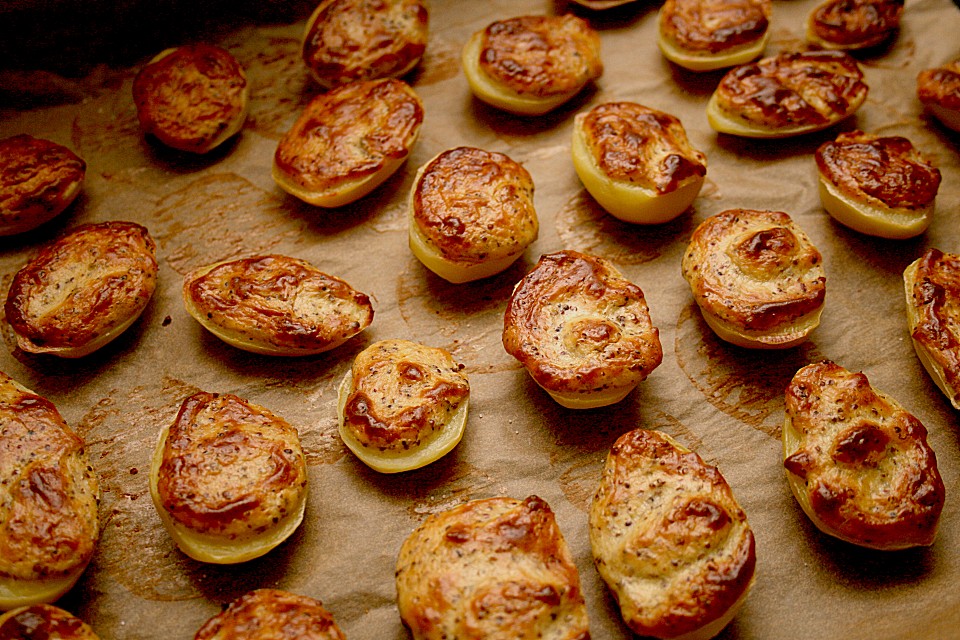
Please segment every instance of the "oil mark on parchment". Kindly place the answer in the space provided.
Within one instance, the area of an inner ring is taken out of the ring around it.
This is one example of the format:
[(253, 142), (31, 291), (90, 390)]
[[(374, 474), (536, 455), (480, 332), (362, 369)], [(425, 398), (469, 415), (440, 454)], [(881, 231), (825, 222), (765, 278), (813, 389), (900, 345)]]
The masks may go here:
[(431, 38), (429, 45), (419, 66), (413, 70), (412, 77), (405, 78), (415, 86), (426, 86), (442, 82), (458, 76), (460, 72), (460, 51), (461, 43), (453, 43), (443, 38)]
[(285, 243), (295, 243), (302, 233), (302, 223), (291, 219), (285, 213), (282, 202), (235, 173), (205, 175), (163, 198), (151, 216), (158, 222), (152, 233), (165, 260), (174, 271), (181, 274), (214, 261), (234, 259), (240, 256), (272, 252)]
[(300, 55), (301, 44), (299, 39), (273, 36), (256, 32), (251, 35), (243, 50), (236, 52), (238, 59), (244, 67), (249, 81), (250, 92), (249, 113), (245, 128), (249, 128), (269, 139), (279, 140), (292, 125), (299, 113), (313, 97), (320, 93), (321, 89), (310, 77)]
[(507, 301), (515, 284), (533, 267), (522, 257), (504, 272), (492, 277), (469, 283), (451, 284), (427, 270), (412, 256), (406, 269), (399, 275), (397, 282), (397, 299), (401, 316), (417, 340), (450, 351), (456, 360), (464, 365), (467, 373), (489, 373), (514, 369), (519, 366), (502, 348), (503, 316)]
[(608, 213), (584, 190), (579, 190), (557, 214), (555, 222), (558, 234), (565, 247), (611, 260), (617, 264), (640, 264), (654, 260), (679, 239), (690, 235), (691, 214), (686, 212), (673, 221), (662, 225), (645, 226), (628, 224), (617, 219)]
[(694, 302), (681, 311), (677, 324), (675, 346), (678, 364), (694, 385), (713, 406), (728, 415), (778, 440), (781, 436), (785, 388), (798, 369), (807, 364), (822, 359), (814, 344), (809, 341), (793, 349), (764, 351), (736, 347), (723, 341), (707, 326)]

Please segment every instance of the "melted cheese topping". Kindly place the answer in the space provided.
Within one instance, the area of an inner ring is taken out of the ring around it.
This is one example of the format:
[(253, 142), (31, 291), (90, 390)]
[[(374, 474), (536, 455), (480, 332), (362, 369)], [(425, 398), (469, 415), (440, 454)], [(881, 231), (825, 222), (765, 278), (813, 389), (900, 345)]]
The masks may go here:
[(771, 0), (667, 0), (661, 8), (658, 17), (658, 44), (666, 57), (680, 65), (696, 71), (710, 70), (747, 62), (761, 54), (768, 38), (768, 32), (771, 10)]
[(344, 635), (331, 615), (319, 600), (275, 589), (258, 589), (247, 593), (235, 600), (222, 612), (212, 617), (197, 632), (193, 640), (234, 640), (240, 638), (258, 638), (273, 640), (346, 640)]
[(418, 468), (438, 459), (454, 448), (464, 433), (470, 387), (461, 367), (447, 351), (404, 340), (384, 340), (371, 345), (357, 356), (349, 373), (341, 386), (338, 407), (341, 434), (346, 445), (364, 462), (376, 470), (391, 473)]
[(274, 156), (273, 177), (281, 188), (311, 204), (330, 207), (342, 206), (367, 194), (398, 169), (408, 155), (418, 136), (423, 119), (423, 108), (420, 99), (408, 85), (399, 80), (385, 79), (352, 83), (316, 97), (310, 102), (280, 142)]
[(807, 23), (807, 39), (811, 42), (827, 48), (846, 50), (861, 49), (877, 45), (891, 37), (899, 28), (901, 18), (904, 8), (904, 0), (826, 0), (810, 13)]
[(155, 257), (155, 244), (145, 228), (132, 222), (108, 222), (83, 225), (46, 247), (15, 275), (5, 303), (6, 318), (16, 333), (19, 348), (30, 353), (48, 353), (64, 357), (78, 357), (89, 354), (115, 338), (139, 317), (155, 291), (158, 267)]
[(642, 289), (627, 280), (606, 260), (572, 251), (562, 251), (542, 256), (536, 267), (517, 284), (508, 302), (504, 318), (503, 345), (507, 352), (523, 364), (535, 381), (562, 405), (572, 408), (588, 408), (618, 402), (663, 361), (658, 329), (653, 328)]
[(707, 322), (724, 339), (740, 346), (759, 348), (786, 348), (802, 342), (817, 325), (824, 302), (826, 281), (820, 253), (787, 214), (780, 212), (735, 209), (722, 212), (705, 220), (694, 232), (682, 262), (682, 271)]
[(846, 53), (835, 51), (817, 51), (798, 53), (788, 52), (737, 67), (724, 76), (708, 103), (707, 114), (711, 127), (720, 132), (749, 137), (781, 137), (797, 135), (826, 128), (853, 114), (864, 102), (868, 90), (856, 61)]
[[(411, 246), (425, 265), (452, 282), (461, 282), (488, 276), (503, 270), (513, 263), (538, 236), (539, 225), (533, 201), (534, 184), (527, 170), (504, 154), (468, 147), (459, 147), (441, 153), (420, 169), (411, 192), (410, 211)], [(421, 246), (432, 256), (424, 260), (416, 250)], [(442, 269), (433, 269), (438, 261), (442, 263)], [(497, 271), (491, 271), (490, 264), (495, 265)]]
[(822, 200), (827, 211), (840, 222), (861, 232), (888, 238), (904, 238), (916, 236), (928, 227), (934, 214), (934, 202), (941, 180), (940, 172), (916, 150), (908, 139), (899, 136), (883, 137), (856, 131), (840, 134), (835, 141), (826, 142), (818, 148), (815, 157), (820, 176)]
[(197, 560), (216, 563), (235, 563), (261, 556), (291, 535), (303, 518), (307, 485), (305, 460), (296, 429), (266, 409), (230, 394), (221, 395), (201, 392), (185, 399), (174, 423), (162, 433), (153, 457), (151, 472), (151, 495), (163, 522), (182, 551)]
[(93, 630), (84, 622), (61, 608), (48, 604), (37, 604), (14, 609), (0, 615), (0, 640), (100, 640)]
[(871, 387), (865, 375), (848, 371), (830, 361), (802, 367), (793, 378), (786, 391), (786, 414), (783, 434), (784, 462), (791, 488), (800, 505), (818, 528), (828, 534), (857, 545), (884, 550), (892, 550), (933, 543), (944, 502), (944, 486), (937, 469), (936, 456), (926, 441), (927, 432), (923, 425), (891, 398)]
[(164, 51), (143, 67), (134, 79), (133, 94), (141, 127), (145, 133), (153, 135), (165, 145), (187, 152), (206, 153), (219, 145), (241, 129), (246, 119), (248, 104), (248, 85), (243, 68), (227, 50), (207, 44), (197, 44)]
[(960, 409), (960, 255), (943, 252), (935, 248), (931, 248), (906, 268), (903, 275), (905, 288), (907, 317), (914, 346), (917, 353), (930, 376), (956, 409)]
[(323, 0), (308, 20), (302, 46), (302, 58), (314, 78), (325, 88), (337, 87), (350, 82), (402, 76), (419, 62), (426, 48), (428, 32), (428, 11), (421, 0)]
[(338, 347), (371, 324), (374, 312), (368, 296), (354, 289), (343, 280), (326, 274), (304, 261), (280, 255), (266, 255), (233, 260), (203, 267), (184, 276), (183, 295), (187, 311), (207, 329), (232, 346), (261, 354), (291, 356), (316, 354)]
[(720, 472), (661, 432), (637, 429), (620, 436), (608, 455), (599, 486), (590, 509), (590, 540), (595, 563), (601, 576), (617, 597), (625, 623), (638, 635), (665, 638), (712, 638), (731, 620), (752, 586), (756, 560), (754, 537), (744, 513)]
[(599, 35), (581, 18), (569, 14), (562, 16), (522, 16), (492, 23), (484, 30), (474, 34), (465, 46), (462, 57), (465, 75), (475, 95), (491, 105), (522, 115), (534, 115), (546, 113), (573, 97), (588, 83), (602, 76)]
[(22, 134), (0, 140), (0, 236), (17, 234), (30, 230), (55, 217), (67, 208), (80, 193), (85, 176), (86, 163), (67, 148), (47, 140)]
[(52, 403), (22, 387), (4, 374), (0, 374), (0, 610), (56, 600), (74, 584), (92, 557), (99, 535), (98, 506), (100, 495), (98, 481), (84, 448), (84, 442), (64, 421)]
[(402, 544), (396, 564), (397, 605), (402, 619), (416, 640), (448, 638), (540, 638), (547, 640), (582, 640), (589, 637), (587, 613), (577, 568), (548, 504), (534, 495), (523, 501), (503, 497), (472, 501), (428, 517)]
[(956, 131), (960, 131), (960, 59), (938, 67), (921, 71), (917, 79), (917, 91), (918, 99), (946, 126)]

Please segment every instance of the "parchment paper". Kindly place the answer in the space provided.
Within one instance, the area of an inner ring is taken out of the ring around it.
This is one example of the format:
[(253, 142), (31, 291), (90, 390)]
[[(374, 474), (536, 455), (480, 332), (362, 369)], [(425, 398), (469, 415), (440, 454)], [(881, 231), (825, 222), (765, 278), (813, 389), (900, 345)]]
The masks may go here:
[[(857, 117), (832, 130), (788, 141), (750, 141), (714, 134), (703, 109), (722, 73), (695, 75), (670, 65), (656, 49), (655, 5), (642, 2), (601, 14), (542, 0), (430, 1), (430, 40), (423, 64), (407, 78), (426, 102), (422, 136), (406, 165), (374, 193), (353, 205), (331, 211), (310, 207), (283, 193), (270, 179), (271, 159), (279, 139), (316, 91), (298, 57), (303, 22), (246, 24), (204, 34), (233, 52), (247, 70), (252, 88), (250, 117), (238, 139), (206, 158), (188, 157), (142, 140), (131, 96), (132, 77), (149, 55), (129, 67), (96, 66), (73, 83), (72, 103), (0, 112), (0, 137), (27, 132), (68, 145), (88, 162), (87, 184), (79, 201), (54, 223), (0, 243), (0, 286), (5, 292), (14, 273), (49, 240), (83, 222), (123, 219), (145, 224), (158, 243), (159, 287), (143, 317), (115, 343), (77, 362), (18, 353), (5, 322), (0, 369), (52, 401), (87, 442), (103, 487), (103, 536), (90, 568), (60, 604), (88, 621), (104, 639), (187, 639), (225, 603), (253, 588), (276, 587), (322, 599), (351, 640), (407, 639), (394, 602), (394, 562), (401, 542), (426, 515), (478, 497), (539, 495), (551, 505), (579, 566), (595, 639), (630, 637), (612, 598), (592, 567), (586, 513), (608, 448), (620, 434), (637, 427), (663, 429), (720, 467), (746, 512), (757, 538), (757, 583), (743, 609), (720, 638), (960, 638), (960, 444), (957, 415), (924, 372), (907, 334), (901, 276), (903, 268), (929, 246), (960, 253), (960, 138), (922, 114), (914, 93), (917, 72), (960, 57), (960, 12), (947, 0), (908, 0), (901, 32), (889, 47), (860, 57), (871, 93)], [(823, 357), (867, 374), (873, 385), (897, 398), (927, 426), (948, 492), (939, 535), (932, 548), (890, 553), (868, 551), (831, 539), (814, 528), (789, 494), (780, 460), (784, 386), (800, 366)], [(310, 497), (305, 522), (291, 539), (262, 559), (230, 567), (197, 564), (178, 551), (161, 526), (148, 494), (148, 463), (159, 429), (172, 421), (183, 398), (197, 390), (234, 393), (267, 407), (298, 427), (308, 456)], [(622, 403), (579, 413), (556, 405), (501, 348), (502, 313), (512, 286), (544, 253), (568, 247), (607, 257), (644, 290), (664, 347), (664, 363)], [(828, 294), (821, 325), (803, 347), (763, 354), (720, 343), (704, 323), (680, 274), (680, 259), (693, 228), (708, 216), (735, 207), (778, 209), (793, 216), (825, 256)], [(202, 264), (265, 251), (304, 258), (373, 297), (376, 314), (371, 328), (326, 356), (277, 360), (237, 351), (207, 333), (185, 313), (180, 295), (182, 274)], [(467, 435), (451, 455), (419, 471), (390, 476), (370, 471), (344, 448), (336, 432), (336, 385), (356, 354), (371, 342), (394, 336), (448, 348), (466, 368), (473, 389)], [(526, 166), (534, 178), (542, 234), (521, 261), (499, 276), (473, 284), (449, 285), (424, 269), (408, 250), (404, 206), (416, 168), (436, 154), (461, 144), (505, 153)], [(707, 184), (692, 209), (670, 224), (649, 228), (624, 225), (601, 211), (581, 187), (570, 162), (569, 143), (574, 114), (607, 100), (631, 100), (678, 115), (694, 144), (708, 155)], [(570, 104), (542, 118), (508, 116), (473, 100), (459, 67), (459, 50), (469, 35), (495, 19), (571, 10), (587, 18), (601, 32), (605, 75)], [(924, 236), (906, 242), (865, 237), (834, 222), (819, 206), (813, 152), (820, 143), (853, 126), (874, 133), (905, 135), (935, 160), (943, 175), (936, 218)], [(767, 54), (802, 45), (803, 22), (816, 0), (776, 0)]]

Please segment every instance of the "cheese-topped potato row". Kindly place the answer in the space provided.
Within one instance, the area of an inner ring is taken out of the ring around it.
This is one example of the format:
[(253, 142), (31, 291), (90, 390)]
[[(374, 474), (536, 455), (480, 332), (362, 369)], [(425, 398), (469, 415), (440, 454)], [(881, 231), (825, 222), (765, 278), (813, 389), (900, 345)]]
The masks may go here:
[(155, 256), (156, 245), (146, 229), (136, 223), (113, 221), (103, 223), (82, 225), (45, 247), (14, 276), (4, 307), (6, 318), (16, 335), (18, 348), (28, 353), (48, 354), (66, 358), (77, 358), (90, 354), (116, 338), (141, 315), (156, 288), (158, 268)]
[(325, 88), (333, 88), (357, 81), (401, 77), (417, 65), (425, 52), (428, 36), (428, 11), (422, 0), (323, 0), (308, 19), (302, 43), (301, 56), (312, 77)]
[(264, 408), (234, 395), (199, 392), (185, 399), (173, 424), (162, 430), (153, 454), (150, 475), (150, 492), (161, 521), (177, 545), (185, 554), (198, 561), (219, 564), (239, 563), (262, 556), (291, 536), (303, 519), (307, 492), (306, 465), (297, 430), (283, 419)]
[(676, 640), (707, 640), (715, 636), (733, 619), (753, 586), (756, 562), (755, 539), (745, 515), (720, 471), (660, 431), (637, 429), (620, 436), (609, 452), (589, 514), (591, 548), (597, 569), (619, 603), (624, 622), (639, 636)]
[(466, 78), (475, 96), (490, 105), (518, 115), (540, 115), (555, 109), (575, 96), (589, 83), (602, 75), (599, 35), (583, 20), (571, 14), (560, 16), (523, 16), (494, 22), (472, 35), (462, 52), (462, 64)]
[(919, 235), (927, 229), (934, 215), (936, 195), (941, 181), (941, 174), (906, 138), (899, 136), (881, 136), (855, 131), (842, 133), (833, 141), (826, 142), (817, 149), (815, 156), (819, 177), (819, 190), (822, 203), (829, 214), (844, 225), (866, 234), (893, 239), (904, 239)]
[(540, 638), (552, 640), (583, 640), (589, 637), (587, 612), (576, 565), (548, 504), (536, 495), (522, 501), (505, 497), (475, 500), (429, 516), (402, 544), (396, 564), (397, 605), (403, 622), (409, 629), (414, 640), (437, 640), (457, 638)]
[(696, 228), (682, 260), (682, 272), (707, 323), (721, 339), (741, 347), (768, 349), (788, 348), (803, 342), (818, 325), (825, 301), (826, 281), (821, 255), (803, 231), (783, 212), (734, 209), (719, 213), (707, 219)]
[(607, 260), (573, 251), (562, 251), (542, 256), (536, 267), (516, 285), (506, 307), (502, 340), (505, 350), (522, 363), (534, 380), (562, 406), (579, 409), (594, 408), (619, 402), (661, 363), (663, 355), (657, 328), (653, 326), (642, 290), (628, 280)]
[(184, 276), (183, 297), (187, 312), (205, 328), (231, 346), (263, 355), (293, 356), (312, 355), (334, 349), (361, 332), (372, 323), (374, 312), (369, 297), (338, 278), (324, 273), (306, 261), (280, 255), (264, 255), (216, 263), (196, 269)]
[(708, 102), (707, 117), (712, 128), (721, 133), (754, 138), (781, 138), (822, 130), (854, 114), (866, 99), (868, 89), (856, 60), (842, 51), (811, 51), (807, 52), (785, 52), (731, 69), (722, 79)]
[(274, 157), (272, 175), (277, 184), (285, 191), (309, 204), (329, 208), (339, 207), (355, 201), (371, 192), (399, 169), (408, 156), (418, 137), (424, 114), (421, 100), (410, 86), (395, 78), (350, 83), (317, 96), (308, 104), (278, 145)]
[(532, 178), (525, 168), (504, 154), (471, 147), (458, 147), (440, 153), (420, 168), (413, 185), (409, 203), (409, 246), (416, 257), (429, 269), (449, 282), (461, 283), (492, 276), (508, 268), (539, 235), (539, 223), (534, 205), (534, 186)]
[(658, 13), (658, 45), (665, 58), (692, 71), (709, 71), (745, 63), (755, 59), (762, 54), (769, 37), (769, 27), (772, 10), (770, 0), (666, 0)]
[(339, 431), (344, 443), (361, 461), (377, 471), (391, 473), (412, 470), (426, 465), (449, 453), (460, 441), (464, 432), (468, 413), (470, 386), (460, 366), (447, 351), (406, 340), (393, 339), (376, 342), (359, 354), (339, 387), (338, 406)]
[(652, 224), (668, 222), (687, 210), (702, 188), (706, 171), (706, 157), (689, 143), (683, 126), (675, 116), (631, 102), (613, 102), (599, 105), (575, 118), (571, 150), (575, 170), (588, 191), (606, 211), (625, 222)]
[(69, 427), (51, 402), (20, 385), (6, 375), (0, 372), (0, 477), (3, 481), (0, 485), (0, 611), (56, 601), (75, 584), (91, 560), (100, 534), (98, 507), (100, 496), (98, 479), (92, 467), (82, 439)]
[(944, 502), (945, 488), (938, 471), (936, 457), (926, 440), (927, 432), (923, 425), (892, 398), (872, 388), (865, 374), (851, 372), (830, 361), (805, 366), (796, 373), (787, 388), (783, 443), (784, 466), (790, 487), (799, 504), (817, 528), (827, 534), (857, 545), (880, 550), (896, 550), (916, 546), (928, 546), (933, 543)]
[(133, 96), (141, 129), (167, 146), (183, 151), (201, 154), (211, 151), (241, 130), (247, 117), (249, 88), (244, 70), (237, 60), (225, 49), (207, 44), (197, 44), (164, 50), (139, 71), (133, 82)]
[(80, 194), (85, 179), (86, 163), (68, 148), (48, 140), (35, 138), (25, 133), (0, 140), (0, 236), (12, 235), (29, 231), (54, 218), (66, 209)]

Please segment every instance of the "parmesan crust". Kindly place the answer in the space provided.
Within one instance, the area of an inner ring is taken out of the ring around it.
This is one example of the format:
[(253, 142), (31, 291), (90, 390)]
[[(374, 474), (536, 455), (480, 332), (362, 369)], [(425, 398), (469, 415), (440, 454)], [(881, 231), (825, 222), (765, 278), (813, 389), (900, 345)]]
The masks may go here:
[(173, 424), (162, 432), (153, 456), (150, 484), (152, 498), (163, 523), (182, 551), (196, 560), (221, 564), (242, 562), (263, 555), (292, 534), (303, 518), (307, 488), (306, 464), (296, 428), (268, 410), (234, 395), (200, 392), (185, 399)]
[(418, 468), (438, 459), (453, 449), (462, 437), (466, 420), (470, 386), (462, 368), (446, 350), (426, 346), (410, 341), (393, 339), (374, 343), (358, 355), (341, 389), (338, 409), (341, 435), (345, 443), (364, 463), (381, 472), (398, 472)]
[(22, 134), (0, 140), (0, 236), (14, 235), (33, 229), (57, 216), (67, 208), (81, 192), (86, 170), (86, 163), (66, 147), (47, 140)]
[(924, 70), (919, 73), (917, 79), (917, 96), (922, 104), (947, 127), (955, 131), (960, 131), (960, 60), (956, 60), (938, 67)]
[(18, 347), (29, 353), (46, 353), (67, 358), (82, 357), (100, 348), (118, 336), (136, 320), (145, 308), (156, 287), (158, 267), (155, 256), (155, 243), (145, 228), (135, 223), (115, 221), (82, 225), (45, 248), (15, 275), (5, 302), (6, 318), (16, 334)]
[(916, 236), (926, 230), (933, 218), (937, 192), (941, 181), (941, 174), (924, 156), (917, 151), (908, 139), (898, 136), (883, 137), (858, 131), (842, 133), (833, 141), (826, 142), (817, 149), (815, 156), (821, 184), (821, 195), (825, 209), (840, 222), (858, 231), (872, 235), (896, 239)]
[(21, 386), (0, 372), (0, 518), (0, 610), (56, 600), (74, 585), (92, 558), (99, 535), (98, 506), (100, 495), (98, 480), (85, 450), (83, 440), (68, 426), (52, 403)]
[(739, 346), (755, 348), (786, 348), (801, 343), (818, 324), (825, 298), (826, 282), (821, 255), (803, 232), (785, 212), (732, 209), (708, 218), (694, 231), (682, 261), (682, 272), (705, 319), (721, 338)]
[(307, 106), (280, 142), (274, 155), (273, 177), (281, 188), (310, 204), (327, 207), (338, 207), (354, 201), (367, 194), (396, 171), (407, 158), (418, 136), (423, 120), (423, 108), (421, 100), (411, 88), (400, 80), (384, 79), (351, 83), (315, 97)]
[(590, 507), (590, 540), (596, 568), (618, 601), (624, 621), (639, 636), (689, 640), (713, 638), (733, 618), (753, 584), (756, 560), (755, 539), (744, 513), (719, 470), (661, 432), (638, 429), (620, 436), (608, 455), (597, 492)]
[(561, 404), (570, 408), (589, 408), (619, 402), (661, 363), (663, 354), (658, 331), (652, 324), (642, 289), (624, 278), (614, 266), (604, 259), (572, 251), (562, 251), (542, 256), (536, 267), (517, 284), (508, 302), (504, 318), (503, 343), (505, 350), (523, 364), (535, 381)]
[(0, 616), (0, 639), (7, 640), (100, 640), (90, 626), (70, 613), (58, 607), (48, 604), (35, 604), (14, 609)]
[(945, 489), (937, 468), (936, 456), (926, 441), (927, 431), (917, 419), (890, 397), (872, 388), (864, 374), (850, 372), (830, 361), (805, 366), (797, 372), (787, 387), (784, 432), (784, 464), (791, 489), (804, 511), (822, 532), (857, 545), (882, 550), (893, 550), (933, 544), (944, 501)]
[(139, 71), (133, 82), (133, 96), (141, 129), (169, 147), (192, 153), (207, 153), (227, 140), (241, 129), (246, 119), (248, 107), (248, 85), (243, 68), (229, 52), (219, 47), (205, 44), (196, 44), (163, 51)]
[(748, 62), (761, 55), (768, 39), (771, 14), (771, 0), (667, 0), (660, 9), (658, 16), (658, 45), (668, 59), (682, 66), (695, 71), (706, 71)]
[(590, 640), (587, 612), (576, 566), (551, 510), (545, 501), (534, 495), (522, 501), (501, 497), (472, 501), (428, 517), (402, 544), (396, 564), (397, 605), (402, 619), (415, 640), (437, 640), (453, 638), (485, 638), (491, 640), (506, 640), (510, 638), (541, 638), (545, 640)]
[(243, 258), (202, 267), (184, 276), (183, 297), (187, 311), (203, 326), (232, 346), (259, 354), (286, 356), (312, 355), (336, 348), (368, 327), (375, 314), (368, 296), (354, 289), (341, 279), (326, 274), (305, 261), (281, 255), (266, 255)]
[(828, 49), (851, 50), (862, 49), (878, 45), (889, 39), (898, 31), (904, 8), (904, 0), (827, 0), (811, 10), (807, 23), (807, 39), (812, 43)]
[(465, 47), (462, 56), (465, 75), (475, 95), (493, 106), (523, 115), (536, 115), (548, 112), (572, 98), (589, 83), (603, 75), (599, 35), (583, 20), (570, 14), (560, 16), (522, 16), (494, 22), (472, 36)]
[(857, 62), (848, 54), (838, 51), (811, 51), (807, 52), (787, 52), (734, 68), (723, 77), (708, 103), (707, 114), (711, 127), (720, 132), (747, 137), (786, 137), (824, 129), (852, 115), (865, 101), (868, 90)]
[(303, 61), (316, 81), (326, 88), (334, 88), (351, 82), (403, 76), (419, 63), (425, 51), (428, 37), (428, 12), (422, 0), (322, 0), (308, 20), (301, 51)]
[(960, 409), (960, 254), (945, 253), (935, 248), (931, 248), (905, 269), (903, 276), (905, 286), (907, 319), (914, 347), (922, 363), (934, 381), (956, 409)]
[(222, 612), (209, 619), (195, 634), (194, 640), (235, 640), (241, 638), (252, 640), (345, 640), (345, 636), (320, 600), (275, 589), (258, 589), (249, 592), (236, 599)]
[(531, 176), (524, 167), (503, 154), (470, 147), (458, 147), (440, 153), (419, 170), (411, 192), (410, 209), (410, 245), (415, 254), (429, 268), (449, 281), (458, 283), (490, 276), (509, 267), (539, 235), (539, 224), (534, 205), (534, 186)]

